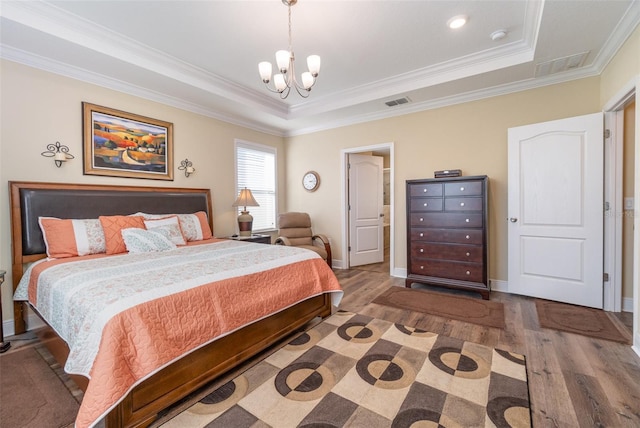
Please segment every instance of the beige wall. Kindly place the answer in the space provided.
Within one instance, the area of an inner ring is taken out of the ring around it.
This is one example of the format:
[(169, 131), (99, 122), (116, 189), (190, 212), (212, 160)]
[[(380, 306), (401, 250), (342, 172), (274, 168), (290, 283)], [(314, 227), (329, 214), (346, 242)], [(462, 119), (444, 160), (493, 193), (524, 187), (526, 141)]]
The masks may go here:
[[(174, 187), (211, 188), (213, 198), (214, 220), (214, 233), (218, 236), (227, 236), (234, 233), (237, 223), (235, 210), (231, 206), (235, 199), (234, 138), (278, 147), (278, 165), (285, 165), (284, 139), (265, 134), (111, 90), (6, 61), (1, 61), (0, 66), (1, 79), (0, 152), (0, 254), (0, 267), (8, 272), (6, 283), (2, 288), (3, 319), (12, 319), (11, 290), (11, 252), (8, 200), (8, 181), (32, 181)], [(84, 101), (171, 122), (174, 126), (174, 181), (147, 180), (90, 176), (83, 175), (82, 152), (82, 115), (81, 104)], [(49, 144), (58, 141), (68, 146), (75, 158), (57, 169), (52, 159), (39, 156)], [(196, 173), (188, 178), (176, 168), (185, 157), (193, 161)], [(284, 168), (280, 168), (279, 193), (284, 194)], [(284, 197), (279, 208), (284, 210)]]
[[(287, 210), (307, 210), (312, 216), (315, 230), (326, 234), (333, 240), (334, 259), (342, 260), (344, 256), (339, 245), (341, 238), (341, 150), (390, 142), (394, 143), (395, 163), (392, 167), (395, 173), (395, 251), (394, 258), (396, 268), (406, 268), (405, 180), (432, 177), (435, 170), (450, 169), (462, 169), (464, 175), (488, 175), (490, 179), (490, 262), (489, 275), (490, 279), (507, 280), (507, 128), (600, 111), (598, 78), (590, 78), (489, 99), (311, 134), (289, 138), (287, 142)], [(309, 168), (321, 174), (322, 184), (315, 193), (306, 193), (299, 182), (303, 174)]]
[(640, 25), (627, 40), (615, 56), (609, 63), (601, 75), (600, 96), (600, 102), (601, 106), (605, 106), (623, 87), (631, 81), (638, 78), (640, 71)]

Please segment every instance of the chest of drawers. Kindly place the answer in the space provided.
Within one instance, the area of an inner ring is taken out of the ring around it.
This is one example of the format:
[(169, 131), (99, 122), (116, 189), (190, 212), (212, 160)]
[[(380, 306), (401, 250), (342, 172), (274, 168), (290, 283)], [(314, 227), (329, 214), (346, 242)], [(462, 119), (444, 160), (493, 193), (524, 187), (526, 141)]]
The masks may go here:
[(407, 272), (406, 287), (411, 287), (411, 283), (420, 283), (474, 291), (480, 293), (485, 300), (489, 298), (490, 286), (487, 278), (488, 196), (488, 176), (471, 176), (436, 179), (408, 180), (406, 184), (407, 208)]

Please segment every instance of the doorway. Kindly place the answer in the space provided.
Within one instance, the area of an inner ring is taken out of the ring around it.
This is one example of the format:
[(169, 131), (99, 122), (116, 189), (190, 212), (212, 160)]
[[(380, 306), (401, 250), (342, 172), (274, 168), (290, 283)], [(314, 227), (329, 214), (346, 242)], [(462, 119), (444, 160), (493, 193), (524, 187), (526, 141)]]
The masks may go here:
[(639, 300), (640, 288), (639, 268), (637, 255), (640, 251), (640, 222), (638, 218), (638, 199), (640, 195), (640, 188), (637, 184), (639, 173), (640, 136), (636, 130), (640, 115), (635, 104), (638, 81), (634, 78), (604, 106), (605, 118), (605, 127), (609, 132), (605, 155), (605, 199), (610, 205), (605, 220), (605, 270), (609, 275), (609, 281), (605, 282), (604, 309), (615, 312), (633, 332), (634, 344), (637, 348), (640, 344), (640, 304)]
[(393, 168), (394, 162), (393, 143), (384, 143), (380, 144), (341, 150), (342, 164), (342, 223), (343, 229), (341, 246), (342, 250), (342, 267), (346, 269), (351, 268), (350, 252), (350, 238), (352, 234), (349, 209), (349, 156), (357, 154), (383, 157), (383, 212), (379, 214), (383, 215), (384, 251), (384, 257), (382, 262), (357, 267), (361, 269), (388, 273), (393, 276), (395, 265), (393, 256), (394, 252), (394, 173)]

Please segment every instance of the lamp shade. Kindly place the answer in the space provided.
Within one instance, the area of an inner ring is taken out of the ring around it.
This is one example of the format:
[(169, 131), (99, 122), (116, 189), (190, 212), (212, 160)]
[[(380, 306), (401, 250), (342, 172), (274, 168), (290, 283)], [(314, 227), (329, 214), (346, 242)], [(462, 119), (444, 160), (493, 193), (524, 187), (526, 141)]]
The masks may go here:
[(251, 190), (245, 188), (240, 191), (239, 195), (235, 201), (232, 206), (236, 207), (240, 206), (245, 207), (245, 212), (247, 206), (259, 206), (259, 205), (253, 196)]

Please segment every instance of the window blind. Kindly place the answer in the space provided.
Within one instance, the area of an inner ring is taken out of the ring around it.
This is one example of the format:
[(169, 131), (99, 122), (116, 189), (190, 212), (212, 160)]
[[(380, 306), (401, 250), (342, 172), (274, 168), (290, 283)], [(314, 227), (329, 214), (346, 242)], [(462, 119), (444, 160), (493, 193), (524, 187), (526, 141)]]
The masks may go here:
[[(251, 143), (236, 141), (236, 196), (243, 187), (249, 188), (260, 207), (246, 207), (253, 217), (253, 231), (276, 229), (276, 148)], [(238, 215), (243, 208), (238, 207)]]

